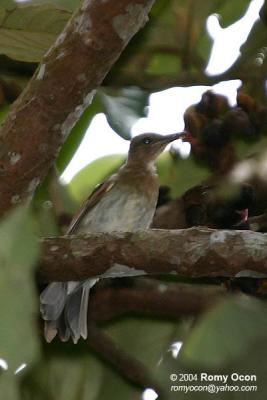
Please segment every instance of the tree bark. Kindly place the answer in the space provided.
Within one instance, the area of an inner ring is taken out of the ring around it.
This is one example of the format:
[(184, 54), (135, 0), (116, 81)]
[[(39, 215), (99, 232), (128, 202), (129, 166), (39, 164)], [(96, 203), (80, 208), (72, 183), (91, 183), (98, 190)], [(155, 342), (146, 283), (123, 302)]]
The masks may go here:
[(21, 95), (13, 105), (12, 109), (0, 130), (0, 216), (14, 205), (31, 197), (40, 181), (44, 178), (70, 131), (85, 109), (91, 103), (95, 91), (130, 40), (134, 35), (147, 21), (147, 15), (151, 8), (154, 0), (84, 0), (82, 6), (73, 16), (55, 43), (45, 55), (37, 71)]
[(219, 276), (224, 277), (246, 276), (251, 277), (267, 277), (267, 234), (246, 231), (214, 230), (206, 228), (191, 228), (178, 230), (148, 230), (131, 233), (102, 233), (82, 236), (55, 237), (42, 239), (43, 253), (37, 272), (38, 279), (43, 282), (77, 280), (82, 280), (92, 277), (120, 277), (151, 274), (174, 274), (190, 277), (215, 277)]
[(138, 315), (175, 320), (185, 316), (196, 316), (213, 306), (219, 301), (229, 295), (228, 289), (226, 285), (172, 283), (151, 278), (147, 279), (142, 277), (138, 277), (116, 282), (113, 286), (108, 280), (103, 280), (96, 285), (95, 289), (90, 295), (88, 314), (88, 320), (98, 324), (102, 324), (127, 315)]

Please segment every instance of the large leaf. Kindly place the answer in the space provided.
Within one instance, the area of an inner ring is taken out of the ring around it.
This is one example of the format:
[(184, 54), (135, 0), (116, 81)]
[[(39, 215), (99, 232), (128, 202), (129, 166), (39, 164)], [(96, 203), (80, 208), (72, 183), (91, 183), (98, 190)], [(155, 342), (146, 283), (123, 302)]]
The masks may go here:
[[(30, 4), (35, 6), (38, 5), (43, 5), (52, 4), (58, 8), (59, 9), (61, 9), (72, 12), (73, 11), (81, 4), (82, 0), (29, 0), (29, 2)], [(7, 0), (10, 1), (11, 3), (13, 2), (15, 2), (11, 0)]]
[[(267, 350), (265, 345), (267, 336), (266, 324), (266, 306), (258, 301), (243, 296), (236, 299), (232, 299), (218, 305), (213, 311), (209, 311), (193, 328), (191, 334), (184, 335), (184, 344), (177, 358), (173, 357), (171, 353), (165, 354), (159, 368), (155, 371), (157, 377), (166, 391), (167, 398), (171, 400), (177, 399), (179, 392), (179, 399), (204, 400), (216, 394), (215, 398), (219, 400), (261, 400), (267, 396), (266, 365)], [(226, 377), (225, 384), (221, 379), (222, 375)]]
[(58, 176), (55, 173), (55, 171), (50, 171), (50, 173), (37, 189), (32, 203), (35, 213), (35, 218), (38, 220), (40, 235), (45, 236), (56, 236), (63, 232), (65, 225), (68, 225), (69, 221), (69, 215), (72, 215), (75, 210), (75, 206), (67, 187), (60, 183)]
[(4, 399), (18, 400), (22, 400), (20, 398), (19, 391), (17, 383), (18, 380), (16, 376), (14, 376), (14, 373), (8, 371), (1, 374), (1, 369), (0, 371), (0, 389), (1, 397)]
[(55, 341), (51, 344), (44, 346), (46, 357), (31, 370), (29, 374), (25, 375), (22, 385), (23, 400), (62, 400), (94, 400), (127, 399), (131, 399), (134, 393), (141, 393), (124, 379), (112, 368), (109, 365), (99, 361), (90, 351), (88, 345), (85, 341), (81, 341), (76, 345), (69, 343), (62, 343)]
[(23, 391), (25, 394), (25, 398), (32, 400), (38, 399), (43, 400), (51, 399), (52, 400), (96, 400), (102, 383), (102, 367), (97, 359), (89, 354), (82, 355), (75, 357), (68, 357), (64, 356), (58, 357), (53, 356), (44, 360), (32, 371), (23, 384)]
[[(141, 362), (146, 368), (152, 378), (159, 367), (163, 357), (170, 349), (172, 344), (180, 340), (183, 335), (187, 332), (188, 324), (174, 322), (165, 320), (146, 318), (129, 317), (114, 323), (106, 328), (106, 332), (123, 351), (131, 357)], [(130, 398), (131, 389), (124, 384), (119, 382), (119, 378), (114, 376), (110, 384), (111, 385), (117, 387), (118, 392), (121, 393), (121, 397), (118, 396), (115, 398)], [(107, 396), (103, 398), (108, 398)]]
[(2, 398), (18, 400), (18, 377), (13, 374), (22, 364), (31, 364), (36, 361), (39, 355), (39, 346), (37, 334), (37, 316), (38, 302), (35, 291), (32, 267), (37, 258), (39, 251), (39, 246), (35, 234), (35, 227), (28, 211), (24, 208), (19, 208), (7, 217), (0, 225), (0, 313), (1, 317), (0, 332), (0, 358), (3, 358), (7, 363), (9, 370), (2, 372), (0, 368), (0, 391)]
[(125, 318), (125, 319), (113, 324), (106, 329), (106, 331), (111, 338), (127, 353), (136, 358), (146, 365), (149, 368), (154, 368), (160, 360), (163, 353), (169, 348), (173, 341), (177, 340), (177, 333), (180, 328), (178, 324), (172, 322), (149, 319)]
[(56, 161), (56, 165), (59, 173), (62, 173), (67, 166), (74, 154), (81, 142), (86, 132), (89, 127), (92, 120), (96, 114), (101, 112), (103, 107), (100, 101), (99, 96), (96, 96), (90, 106), (86, 108), (86, 109), (77, 123), (75, 124), (62, 148), (58, 157)]
[(120, 375), (115, 369), (107, 365), (103, 367), (103, 371), (104, 371), (102, 384), (98, 395), (97, 400), (104, 400), (127, 399), (133, 399), (140, 400), (141, 392), (140, 388), (134, 386)]
[[(265, 343), (266, 339), (260, 340), (248, 348), (241, 358), (229, 364), (227, 368), (214, 368), (208, 367), (204, 364), (197, 367), (189, 363), (185, 364), (178, 354), (178, 358), (174, 358), (170, 352), (164, 355), (162, 362), (156, 371), (156, 376), (160, 381), (162, 386), (165, 390), (167, 400), (198, 400), (206, 400), (213, 397), (217, 400), (261, 400), (266, 398), (267, 394), (266, 369), (265, 365), (267, 353)], [(227, 379), (225, 384), (222, 378)], [(243, 379), (246, 375), (246, 380)]]
[(201, 321), (193, 326), (192, 333), (184, 337), (184, 344), (177, 358), (168, 353), (164, 355), (162, 362), (156, 371), (156, 378), (159, 379), (166, 392), (168, 400), (177, 399), (179, 391), (179, 399), (202, 400), (214, 397), (219, 400), (248, 400), (252, 399), (259, 400), (263, 399), (267, 396), (266, 365), (267, 350), (265, 345), (267, 336), (266, 323), (266, 306), (258, 301), (242, 297), (219, 304), (213, 311), (208, 312)]
[(193, 186), (198, 184), (202, 181), (206, 179), (210, 174), (209, 170), (205, 166), (197, 165), (191, 156), (185, 159), (180, 158), (177, 156), (172, 157), (169, 152), (164, 152), (159, 158), (156, 163), (159, 177), (160, 184), (169, 186), (171, 190), (171, 197), (175, 198), (183, 194), (187, 190)]
[(101, 91), (101, 98), (103, 103), (104, 109), (108, 122), (112, 129), (116, 132), (122, 137), (129, 140), (131, 137), (131, 128), (137, 121), (139, 119), (146, 116), (146, 108), (148, 105), (148, 100), (149, 98), (148, 93), (145, 92), (136, 87), (132, 87), (130, 88), (125, 88), (119, 91), (107, 92)]
[(0, 54), (4, 54), (11, 58), (21, 61), (34, 62), (39, 62), (43, 55), (56, 39), (57, 35), (61, 32), (71, 15), (68, 5), (65, 9), (62, 8), (63, 2), (59, 2), (62, 6), (58, 7), (54, 4), (49, 3), (37, 5), (31, 5), (31, 3), (17, 3), (10, 1), (0, 5)]
[(5, 104), (3, 105), (1, 105), (0, 108), (0, 123), (2, 123), (5, 119), (9, 111), (9, 105)]
[(36, 360), (38, 353), (38, 348), (37, 331), (34, 318), (37, 316), (38, 303), (34, 287), (32, 267), (37, 258), (39, 251), (39, 246), (35, 234), (35, 230), (33, 222), (28, 212), (25, 208), (20, 208), (16, 210), (1, 223), (0, 228), (0, 311), (1, 318), (0, 331), (0, 356), (7, 361), (9, 368), (13, 371), (23, 363), (27, 363)]
[[(191, 187), (199, 183), (208, 177), (210, 173), (208, 169), (205, 167), (197, 165), (192, 158), (183, 159), (177, 158), (174, 159), (168, 152), (164, 152), (156, 162), (159, 179), (160, 184), (169, 186), (171, 190), (171, 196), (174, 198), (179, 196)], [(97, 184), (102, 182), (106, 177), (117, 171), (125, 159), (127, 155), (110, 155), (97, 159), (88, 165), (75, 175), (68, 186), (69, 192), (74, 199), (79, 205), (94, 188)]]
[(124, 160), (126, 156), (120, 155), (113, 155), (107, 156), (94, 161), (88, 165), (75, 175), (68, 186), (69, 192), (77, 202), (77, 203), (81, 203), (85, 198), (95, 187), (99, 183), (104, 180), (105, 177), (110, 175), (117, 170)]
[(250, 0), (240, 0), (235, 2), (222, 0), (221, 1), (217, 1), (216, 8), (216, 10), (214, 9), (219, 16), (222, 27), (224, 28), (232, 24), (242, 17), (250, 3)]
[(203, 316), (192, 332), (185, 344), (182, 351), (182, 355), (186, 361), (208, 367), (222, 367), (228, 364), (242, 355), (246, 353), (247, 349), (261, 338), (267, 337), (267, 330), (266, 305), (262, 304), (258, 301), (245, 296), (235, 299), (231, 299), (221, 303)]

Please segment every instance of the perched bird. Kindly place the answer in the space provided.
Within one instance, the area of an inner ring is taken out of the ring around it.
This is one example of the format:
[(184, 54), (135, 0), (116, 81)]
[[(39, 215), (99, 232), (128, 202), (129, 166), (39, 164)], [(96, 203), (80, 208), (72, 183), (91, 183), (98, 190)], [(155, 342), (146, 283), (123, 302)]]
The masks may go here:
[[(134, 231), (148, 228), (152, 221), (157, 203), (159, 187), (154, 162), (158, 155), (163, 151), (167, 144), (181, 137), (183, 133), (178, 133), (165, 136), (153, 133), (146, 133), (132, 139), (126, 163), (116, 173), (107, 179), (95, 189), (86, 201), (77, 216), (73, 219), (67, 232), (68, 235), (84, 233), (122, 231)], [(62, 341), (66, 341), (71, 337), (76, 344), (80, 337), (87, 338), (87, 312), (89, 291), (99, 278), (91, 279), (80, 282), (52, 282), (41, 294), (40, 299), (42, 316), (45, 321), (45, 338), (49, 342), (58, 334)]]
[(255, 191), (253, 186), (249, 184), (244, 183), (228, 189), (229, 193), (222, 195), (219, 184), (199, 185), (195, 186), (186, 191), (182, 196), (167, 203), (157, 209), (153, 220), (152, 227), (162, 229), (182, 229), (194, 226), (205, 226), (216, 229), (237, 229), (237, 225), (241, 229), (245, 229), (248, 216), (248, 211), (253, 205), (255, 201)]
[(227, 188), (221, 193), (219, 185), (212, 185), (208, 186), (202, 185), (196, 186), (188, 190), (183, 196), (184, 207), (188, 226), (206, 226), (217, 229), (234, 229), (237, 224), (244, 223), (248, 217), (248, 209), (252, 206), (255, 199), (255, 195), (254, 188), (249, 184), (244, 183), (228, 189), (229, 193), (224, 192)]

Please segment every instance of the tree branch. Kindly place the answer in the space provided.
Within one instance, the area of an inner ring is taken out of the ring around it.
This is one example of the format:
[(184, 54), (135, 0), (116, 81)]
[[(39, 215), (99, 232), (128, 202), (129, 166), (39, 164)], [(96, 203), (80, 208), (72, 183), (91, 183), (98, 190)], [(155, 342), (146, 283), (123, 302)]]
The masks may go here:
[(40, 181), (44, 178), (57, 155), (68, 134), (85, 109), (91, 102), (94, 95), (94, 91), (102, 82), (105, 76), (135, 33), (145, 24), (149, 12), (154, 0), (108, 0), (104, 1), (94, 0), (84, 0), (82, 6), (73, 16), (55, 43), (45, 55), (38, 69), (22, 94), (13, 105), (12, 109), (0, 130), (0, 216), (14, 205), (31, 197)]
[(45, 282), (58, 281), (81, 280), (91, 277), (99, 276), (106, 277), (119, 277), (150, 274), (176, 274), (189, 277), (218, 276), (232, 277), (239, 276), (245, 276), (260, 277), (267, 276), (267, 234), (246, 231), (214, 230), (206, 228), (192, 228), (177, 230), (149, 230), (132, 233), (101, 233), (82, 236), (73, 236), (46, 238), (42, 239), (43, 249), (43, 255), (37, 272), (38, 280)]
[(88, 318), (88, 337), (87, 342), (90, 348), (95, 351), (98, 356), (112, 366), (125, 378), (131, 382), (143, 388), (152, 387), (158, 394), (161, 389), (151, 375), (148, 369), (141, 363), (122, 349), (108, 336), (99, 328), (98, 324), (108, 322), (115, 318), (128, 314), (148, 315), (158, 318), (162, 317), (176, 320), (184, 316), (195, 316), (212, 306), (224, 296), (227, 292), (227, 288), (222, 285), (198, 285), (164, 282), (154, 279), (138, 278), (125, 281), (120, 285), (113, 285), (109, 282), (101, 281), (92, 292), (90, 296)]
[(134, 358), (125, 352), (108, 336), (94, 324), (88, 322), (88, 335), (87, 342), (89, 347), (96, 352), (98, 356), (112, 366), (125, 378), (136, 385), (145, 388), (149, 387), (154, 389), (159, 395), (163, 392), (157, 381), (153, 377), (152, 375), (143, 363)]
[(194, 73), (186, 71), (179, 71), (179, 74), (175, 75), (161, 75), (163, 76), (141, 73), (125, 73), (120, 70), (117, 74), (113, 73), (105, 79), (104, 86), (109, 86), (121, 88), (127, 86), (137, 86), (146, 91), (159, 91), (168, 89), (177, 86), (182, 86), (182, 87), (198, 85), (204, 85), (211, 86), (221, 81), (238, 79), (255, 82), (259, 80), (259, 75), (252, 72), (248, 74), (228, 73), (228, 71), (219, 75), (209, 76), (202, 72), (198, 72)]
[(90, 296), (88, 315), (88, 320), (93, 321), (98, 324), (108, 322), (116, 318), (131, 314), (146, 316), (154, 316), (158, 318), (166, 318), (176, 320), (184, 316), (193, 316), (201, 313), (208, 308), (214, 305), (218, 301), (226, 296), (228, 289), (223, 285), (190, 284), (163, 282), (155, 279), (138, 278), (132, 279), (130, 287), (125, 281), (118, 285), (103, 284), (103, 280), (95, 287)]

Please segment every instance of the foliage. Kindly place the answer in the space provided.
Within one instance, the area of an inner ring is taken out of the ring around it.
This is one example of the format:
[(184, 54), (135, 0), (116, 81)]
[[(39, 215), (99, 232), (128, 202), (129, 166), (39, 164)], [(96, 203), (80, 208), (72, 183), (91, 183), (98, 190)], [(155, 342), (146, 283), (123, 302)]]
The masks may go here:
[[(80, 204), (92, 191), (98, 183), (103, 181), (109, 175), (117, 170), (122, 164), (125, 159), (124, 155), (113, 155), (111, 156), (106, 156), (102, 158), (96, 160), (91, 163), (80, 171), (72, 180), (68, 186), (70, 193), (76, 201)], [(84, 183), (86, 179), (86, 187)]]
[(37, 6), (31, 4), (27, 6), (18, 4), (12, 1), (7, 1), (0, 7), (0, 30), (1, 34), (0, 49), (1, 53), (13, 59), (30, 62), (35, 62), (39, 61), (44, 53), (52, 44), (55, 40), (56, 35), (62, 30), (71, 15), (71, 11), (69, 11), (59, 8), (52, 4), (41, 4)]
[(39, 254), (39, 247), (36, 236), (36, 228), (32, 218), (26, 208), (19, 208), (1, 222), (0, 229), (0, 256), (1, 260), (0, 281), (0, 309), (1, 315), (0, 338), (0, 351), (1, 357), (8, 363), (8, 371), (0, 375), (1, 394), (6, 393), (6, 398), (13, 398), (10, 393), (16, 392), (17, 380), (14, 373), (20, 365), (30, 363), (35, 363), (39, 356), (39, 342), (37, 337), (36, 320), (38, 313), (37, 298), (32, 277), (33, 272), (32, 268)]
[(139, 89), (140, 88), (132, 87), (130, 88), (125, 88), (120, 91), (115, 91), (115, 95), (111, 93), (106, 93), (102, 91), (101, 96), (102, 101), (107, 120), (112, 129), (122, 136), (124, 138), (128, 140), (131, 138), (131, 129), (134, 124), (138, 121), (138, 119), (146, 116), (145, 109), (147, 105), (148, 101), (148, 94)]
[[(204, 386), (209, 385), (213, 386), (222, 387), (219, 391), (212, 395), (219, 399), (261, 399), (267, 388), (264, 376), (264, 358), (265, 350), (261, 347), (266, 339), (266, 327), (262, 327), (265, 313), (265, 307), (253, 300), (241, 296), (222, 303), (203, 316), (182, 348), (177, 359), (167, 352), (164, 357), (160, 366), (156, 373), (164, 386), (167, 393), (170, 393), (170, 399), (176, 399), (178, 392), (170, 389), (172, 385)], [(257, 391), (240, 392), (232, 390), (230, 395), (228, 391), (223, 391), (223, 383), (212, 379), (215, 375), (227, 375), (227, 386), (239, 386), (240, 381), (235, 381), (235, 375), (232, 379), (232, 374), (256, 376), (256, 381), (249, 380), (241, 383), (248, 386), (257, 386)], [(205, 399), (210, 395), (205, 391), (193, 392), (186, 394), (180, 390), (179, 398)], [(186, 380), (179, 383), (179, 379), (170, 379), (170, 374), (184, 375)], [(203, 373), (211, 376), (211, 380), (200, 379)], [(191, 379), (185, 377), (191, 374)]]
[[(95, 115), (101, 112), (105, 113), (108, 123), (117, 134), (127, 140), (131, 139), (131, 129), (135, 122), (146, 115), (150, 93), (178, 85), (211, 84), (234, 77), (242, 80), (242, 90), (248, 97), (238, 97), (239, 105), (249, 121), (248, 135), (241, 135), (236, 128), (231, 142), (239, 159), (266, 145), (266, 112), (266, 1), (259, 20), (255, 24), (241, 50), (241, 55), (230, 69), (220, 76), (210, 77), (204, 74), (212, 46), (212, 40), (205, 30), (206, 17), (214, 13), (219, 14), (221, 26), (225, 27), (237, 21), (244, 13), (250, 2), (246, 0), (234, 1), (224, 0), (156, 0), (149, 23), (137, 34), (106, 78), (91, 106), (86, 110), (64, 144), (56, 162), (57, 173), (54, 169), (39, 188), (33, 203), (35, 220), (39, 222), (41, 235), (55, 235), (64, 231), (65, 219), (96, 185), (120, 166), (125, 159), (124, 155), (107, 156), (94, 161), (77, 174), (67, 187), (58, 182), (57, 172), (61, 175), (77, 149)], [(19, 208), (0, 224), (0, 312), (1, 316), (0, 335), (0, 358), (6, 359), (10, 368), (6, 371), (0, 369), (0, 392), (3, 398), (15, 400), (45, 399), (58, 400), (92, 400), (140, 398), (141, 390), (125, 380), (109, 366), (97, 358), (85, 343), (79, 343), (76, 347), (56, 341), (50, 345), (43, 345), (41, 350), (38, 338), (37, 315), (38, 302), (34, 287), (34, 274), (32, 268), (38, 256), (39, 250), (32, 213), (24, 208)], [(236, 372), (257, 375), (258, 393), (219, 392), (215, 399), (264, 399), (267, 394), (265, 372), (267, 326), (265, 321), (266, 307), (264, 301), (256, 300), (244, 295), (239, 295), (219, 303), (198, 318), (177, 317), (175, 321), (157, 318), (129, 317), (104, 326), (103, 331), (125, 352), (145, 364), (149, 372), (157, 378), (171, 399), (178, 398), (178, 393), (170, 391), (170, 373), (199, 373), (206, 370), (217, 374)], [(2, 0), (0, 6), (0, 61), (5, 59), (5, 67), (0, 65), (0, 123), (6, 117), (10, 107), (7, 89), (10, 81), (21, 86), (21, 80), (30, 80), (31, 68), (25, 74), (25, 65), (35, 67), (70, 18), (74, 9), (79, 6), (81, 0), (34, 0), (22, 3), (11, 0)], [(176, 151), (161, 155), (157, 165), (161, 184), (170, 187), (170, 196), (175, 198), (207, 178), (215, 169), (207, 159), (194, 152), (186, 159), (182, 159)], [(224, 111), (219, 110), (210, 118), (203, 99), (198, 105), (193, 105), (185, 114), (186, 127), (199, 139), (210, 123), (225, 124), (230, 112), (238, 110), (228, 105)], [(176, 341), (185, 342), (177, 359), (171, 356), (170, 347)], [(179, 399), (207, 398), (207, 392), (186, 394), (179, 392)], [(14, 375), (15, 369), (24, 362), (29, 366), (18, 375)], [(181, 281), (180, 277), (170, 277), (172, 281)], [(235, 114), (240, 123), (240, 111)], [(193, 282), (197, 288), (202, 282)], [(7, 85), (6, 78), (8, 72), (9, 78)]]

